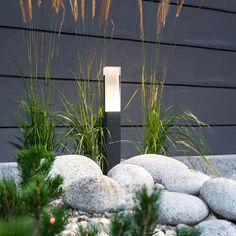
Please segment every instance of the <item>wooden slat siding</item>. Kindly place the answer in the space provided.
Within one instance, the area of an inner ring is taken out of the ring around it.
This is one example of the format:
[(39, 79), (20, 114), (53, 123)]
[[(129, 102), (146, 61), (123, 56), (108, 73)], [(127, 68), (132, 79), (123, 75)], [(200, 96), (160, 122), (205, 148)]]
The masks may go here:
[[(205, 154), (209, 155), (216, 154), (223, 155), (227, 153), (228, 154), (235, 154), (236, 150), (235, 139), (236, 141), (236, 126), (221, 127), (219, 126), (217, 127), (207, 128), (203, 128), (207, 145), (210, 150)], [(142, 141), (140, 135), (141, 129), (137, 130), (137, 128), (122, 128), (122, 139), (125, 140), (131, 140), (134, 142), (138, 142)], [(127, 142), (123, 142), (122, 145), (122, 158), (126, 159), (131, 157), (138, 154), (137, 153), (134, 145)], [(181, 155), (181, 153), (176, 151), (172, 151), (171, 155), (175, 156), (176, 155)]]
[[(161, 62), (165, 61), (168, 52), (173, 49), (171, 45), (178, 44), (174, 47), (173, 54), (168, 62), (168, 72), (163, 103), (164, 107), (175, 105), (176, 112), (188, 109), (204, 121), (215, 126), (210, 130), (205, 128), (207, 143), (211, 149), (213, 154), (224, 154), (235, 153), (236, 149), (235, 140), (236, 128), (235, 124), (236, 112), (231, 108), (234, 107), (236, 82), (235, 80), (236, 34), (233, 29), (236, 21), (235, 6), (235, 0), (222, 1), (218, 0), (213, 1), (205, 0), (203, 9), (198, 11), (196, 6), (202, 0), (190, 1), (183, 7), (180, 17), (176, 20), (175, 15), (176, 7), (173, 3), (170, 8), (170, 14), (161, 40), (160, 53)], [(4, 1), (0, 9), (0, 53), (0, 153), (0, 161), (11, 161), (16, 151), (6, 142), (11, 140), (18, 131), (15, 127), (17, 123), (17, 117), (12, 111), (16, 112), (17, 108), (14, 103), (23, 91), (22, 84), (20, 84), (18, 64), (27, 75), (26, 46), (23, 40), (25, 26), (22, 22), (17, 0), (13, 1)], [(113, 34), (113, 40), (106, 39), (107, 52), (108, 56), (107, 61), (111, 65), (122, 65), (122, 106), (124, 107), (135, 89), (140, 86), (140, 74), (141, 62), (138, 5), (136, 0), (112, 0), (111, 17), (115, 27)], [(75, 61), (76, 51), (74, 46), (78, 38), (74, 33), (74, 26), (72, 17), (69, 12), (65, 19), (59, 42), (59, 54), (55, 68), (54, 78), (58, 88), (64, 92), (66, 96), (76, 101), (75, 94), (74, 78), (71, 71), (76, 71), (77, 66)], [(127, 126), (134, 125), (141, 126), (140, 96), (137, 95), (126, 111), (122, 115), (122, 140), (128, 139), (135, 140), (141, 137), (139, 132), (140, 128)], [(156, 36), (153, 27), (158, 2), (143, 1), (144, 17), (144, 23), (146, 39), (144, 43), (147, 55), (147, 64), (149, 64), (149, 58), (156, 45), (153, 45)], [(88, 40), (93, 41), (99, 51), (103, 42), (103, 31), (91, 30), (85, 32), (89, 36), (80, 38), (83, 45), (87, 45)], [(49, 12), (45, 10), (41, 16), (39, 28), (47, 37), (50, 27), (48, 20)], [(126, 143), (122, 143), (122, 157), (126, 158), (135, 154), (134, 146)], [(193, 21), (180, 37), (178, 36), (194, 14)], [(109, 19), (106, 36), (111, 36), (112, 23)], [(57, 93), (54, 101), (58, 108), (60, 101)], [(51, 11), (50, 1), (47, 1), (48, 7)], [(86, 24), (91, 26), (91, 21), (87, 20)], [(69, 5), (69, 0), (64, 3)], [(85, 51), (89, 50), (84, 46)], [(39, 73), (40, 77), (44, 75)]]
[[(213, 154), (226, 154), (226, 149), (228, 154), (235, 154), (236, 150), (235, 142), (236, 136), (236, 126), (230, 126), (228, 127), (219, 127), (205, 128), (206, 141), (209, 147), (213, 151), (207, 153), (208, 155)], [(9, 142), (15, 142), (16, 140), (13, 136), (19, 136), (20, 134), (19, 130), (14, 128), (2, 129), (1, 127), (0, 132), (0, 162), (8, 162), (15, 161), (16, 150)], [(127, 142), (127, 140), (131, 140), (133, 142), (140, 142), (141, 138), (140, 134), (142, 131), (135, 128), (121, 128), (121, 139), (123, 140), (121, 144), (121, 158), (126, 159), (138, 154), (133, 144)], [(172, 155), (181, 155), (177, 152), (173, 152)]]
[[(214, 10), (218, 10), (232, 12), (236, 12), (236, 4), (235, 0), (226, 0), (228, 1), (217, 0), (211, 1), (213, 0), (187, 0), (189, 1), (185, 1), (185, 5), (188, 5), (198, 7), (202, 6), (204, 8), (208, 8)], [(172, 0), (170, 1), (174, 4), (176, 4), (177, 0)], [(156, 1), (158, 0), (153, 0)]]
[[(236, 89), (206, 88), (175, 86), (165, 86), (163, 96), (163, 110), (174, 104), (173, 111), (177, 112), (190, 111), (203, 121), (211, 125), (221, 125), (236, 124), (236, 112), (231, 108), (235, 106), (236, 96)], [(24, 88), (22, 78), (1, 77), (0, 80), (2, 86), (0, 86), (0, 114), (5, 114), (0, 117), (0, 127), (9, 127), (18, 125), (18, 114), (20, 109), (17, 104), (20, 98), (24, 97)], [(141, 85), (122, 83), (122, 106), (123, 108), (121, 125), (142, 125)], [(71, 101), (75, 103), (79, 103), (77, 95), (76, 85), (76, 81), (57, 80), (53, 80), (54, 92), (53, 106), (56, 111), (62, 110), (62, 104), (60, 98), (62, 93)], [(90, 86), (92, 92), (96, 93), (97, 89), (97, 83), (91, 83)], [(124, 109), (137, 89), (138, 92), (124, 111)]]
[(1, 128), (0, 131), (0, 162), (10, 162), (15, 161), (16, 153), (16, 148), (12, 146), (9, 142), (16, 142), (16, 140), (14, 136), (19, 136), (20, 134), (19, 129), (11, 128)]
[[(201, 49), (197, 48), (174, 46), (176, 47), (162, 45), (160, 48), (160, 78), (163, 78), (161, 70), (167, 68), (167, 74), (166, 83), (170, 84), (214, 86), (231, 87), (236, 87), (235, 73), (234, 72), (236, 57), (236, 53), (222, 51)], [(105, 47), (108, 53), (107, 60), (107, 64), (116, 66), (120, 65), (122, 68), (122, 81), (136, 82), (140, 82), (141, 66), (141, 43), (122, 40), (106, 40)], [(26, 75), (27, 73), (26, 47), (23, 40), (23, 32), (15, 30), (4, 29), (0, 29), (1, 38), (0, 45), (1, 50), (0, 59), (0, 75), (19, 75), (19, 66)], [(76, 72), (78, 66), (75, 60), (77, 53), (74, 47), (77, 42), (77, 38), (73, 36), (61, 35), (59, 42), (59, 54), (56, 60), (53, 77), (65, 79), (74, 77), (72, 72)], [(147, 58), (147, 65), (150, 61), (151, 56), (157, 45), (145, 44), (145, 50)], [(93, 39), (92, 43), (97, 46), (96, 50), (99, 54), (99, 48), (103, 47), (104, 41), (101, 39)], [(85, 46), (84, 50), (86, 53), (86, 41), (91, 40), (83, 37), (78, 40)], [(173, 54), (167, 60), (167, 64), (165, 61), (173, 50)], [(39, 76), (43, 76), (43, 73), (39, 72)], [(89, 45), (88, 50), (94, 47)]]
[[(167, 23), (163, 32), (161, 40), (162, 42), (183, 44), (204, 47), (218, 48), (223, 49), (236, 50), (236, 33), (233, 29), (236, 22), (236, 14), (231, 14), (212, 10), (204, 9), (199, 10), (196, 8), (184, 6), (179, 17), (176, 20), (176, 5), (174, 4), (170, 6), (170, 8)], [(139, 26), (139, 14), (138, 5), (136, 0), (113, 0), (111, 7), (110, 17), (113, 23), (109, 20), (106, 35), (121, 38), (140, 40)], [(18, 5), (18, 1), (14, 1), (7, 1), (1, 6), (0, 13), (1, 17), (0, 21), (0, 25), (12, 27), (27, 27), (22, 21)], [(158, 2), (153, 2), (143, 1), (144, 28), (145, 30), (145, 39), (149, 41), (156, 41), (156, 36), (155, 28), (156, 20), (156, 11)], [(48, 1), (43, 5), (43, 9), (38, 28), (44, 30), (51, 30), (50, 24), (48, 22), (48, 15), (52, 15), (50, 1)], [(65, 1), (65, 6), (67, 10), (65, 20), (62, 29), (62, 33), (65, 32), (74, 33), (74, 23), (71, 14), (69, 3), (69, 1)], [(104, 34), (103, 30), (99, 30), (97, 25), (92, 24), (91, 17), (87, 17), (85, 23), (85, 29), (89, 29), (84, 33), (95, 35), (102, 35)], [(227, 8), (235, 7), (235, 3), (231, 1), (228, 3), (218, 1), (219, 6), (227, 5)], [(198, 0), (195, 4), (197, 6), (202, 1)], [(205, 2), (209, 6), (210, 0)], [(213, 6), (215, 2), (210, 4)], [(90, 5), (87, 9), (91, 9)], [(191, 24), (188, 26), (190, 20)], [(97, 2), (98, 6), (100, 1)]]

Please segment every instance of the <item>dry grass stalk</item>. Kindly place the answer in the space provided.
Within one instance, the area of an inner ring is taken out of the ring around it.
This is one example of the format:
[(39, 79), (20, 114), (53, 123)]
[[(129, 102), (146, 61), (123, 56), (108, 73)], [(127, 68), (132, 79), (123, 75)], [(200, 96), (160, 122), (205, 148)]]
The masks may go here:
[(70, 0), (70, 4), (73, 17), (76, 22), (78, 19), (78, 13), (79, 15), (78, 6), (78, 0), (74, 0), (74, 1), (73, 5), (71, 0)]
[(155, 105), (157, 101), (158, 89), (158, 85), (152, 85), (151, 90), (151, 107), (155, 107), (153, 106)]
[(107, 23), (110, 9), (111, 1), (112, 0), (102, 0), (100, 9), (99, 20), (99, 26), (100, 28), (103, 23), (104, 25), (104, 29), (106, 30)]
[(24, 22), (27, 23), (26, 15), (25, 12), (23, 0), (19, 0), (20, 7), (22, 16)]
[(143, 13), (142, 0), (138, 0), (139, 8), (140, 23), (140, 39), (143, 40), (144, 40), (144, 35), (143, 20)]
[(78, 18), (78, 12), (79, 14), (78, 8), (78, 4), (77, 0), (74, 0), (74, 17), (76, 22)]
[(28, 9), (28, 14), (29, 20), (32, 20), (32, 4), (31, 0), (28, 0), (28, 5), (27, 3)]
[(163, 28), (165, 26), (168, 13), (169, 9), (169, 4), (170, 0), (161, 0), (161, 2), (158, 7), (157, 14), (157, 32), (160, 33), (160, 32)]
[(96, 0), (92, 0), (92, 18), (96, 17), (95, 16), (96, 10)]
[(81, 16), (84, 21), (85, 11), (85, 0), (81, 0)]
[(183, 4), (184, 4), (185, 0), (181, 0), (180, 4), (177, 5), (176, 17), (178, 17), (182, 8)]
[(58, 15), (58, 13), (62, 5), (62, 0), (52, 0), (52, 9), (53, 7)]
[(105, 1), (107, 0), (102, 0), (101, 3), (100, 11), (99, 18), (99, 28), (100, 28), (103, 22), (103, 18), (105, 9)]
[(105, 29), (106, 29), (108, 18), (110, 9), (111, 1), (112, 0), (107, 0), (106, 3), (105, 12), (104, 19), (104, 23)]

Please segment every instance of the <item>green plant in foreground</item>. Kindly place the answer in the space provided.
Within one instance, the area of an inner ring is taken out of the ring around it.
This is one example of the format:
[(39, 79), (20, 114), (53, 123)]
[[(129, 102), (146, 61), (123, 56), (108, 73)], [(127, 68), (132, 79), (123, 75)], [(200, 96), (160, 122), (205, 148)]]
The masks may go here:
[(67, 224), (68, 220), (68, 214), (67, 210), (64, 206), (60, 206), (51, 210), (45, 209), (43, 211), (41, 215), (41, 221), (40, 234), (43, 236), (47, 235), (48, 236), (52, 236), (57, 235), (62, 231), (63, 231), (65, 225)]
[[(21, 181), (17, 187), (13, 180), (0, 180), (0, 217), (5, 221), (4, 225), (10, 225), (14, 223), (14, 217), (19, 217), (17, 222), (26, 217), (31, 217), (34, 221), (34, 233), (29, 235), (41, 236), (50, 235), (55, 235), (62, 231), (67, 221), (67, 209), (63, 206), (50, 209), (49, 206), (53, 199), (58, 199), (62, 194), (62, 184), (63, 180), (60, 176), (50, 177), (48, 175), (55, 156), (54, 154), (45, 150), (45, 147), (41, 146), (36, 147), (34, 146), (27, 150), (20, 150), (18, 153), (17, 162), (20, 169)], [(51, 218), (56, 219), (51, 223)], [(19, 234), (11, 234), (15, 236)]]
[(156, 102), (150, 109), (146, 116), (144, 128), (144, 153), (168, 154), (170, 148), (176, 148), (181, 145), (185, 148), (195, 152), (195, 153), (202, 154), (205, 152), (205, 148), (203, 138), (200, 133), (197, 134), (195, 128), (191, 127), (191, 124), (197, 125), (200, 128), (205, 125), (205, 124), (197, 119), (193, 114), (189, 112), (185, 112), (180, 114), (171, 114), (171, 108), (163, 111), (159, 102)]
[(125, 236), (127, 235), (134, 236), (153, 235), (156, 226), (158, 222), (158, 216), (159, 200), (160, 194), (158, 190), (153, 191), (150, 195), (144, 186), (141, 190), (136, 193), (136, 198), (135, 200), (136, 204), (133, 210), (129, 213), (123, 213), (115, 214), (112, 220), (111, 225), (111, 236)]
[(24, 116), (20, 120), (20, 128), (23, 137), (18, 139), (20, 142), (19, 146), (15, 144), (19, 149), (28, 148), (32, 146), (36, 146), (40, 145), (44, 146), (46, 150), (51, 151), (57, 149), (59, 145), (56, 141), (55, 134), (55, 120), (56, 114), (50, 111), (49, 105), (45, 102), (43, 98), (38, 95), (36, 91), (32, 90), (33, 91), (27, 91), (27, 100), (21, 100), (20, 105)]
[[(73, 148), (73, 153), (84, 155), (90, 158), (96, 162), (101, 166), (105, 156), (104, 157), (105, 143), (103, 125), (103, 111), (102, 107), (96, 107), (95, 102), (95, 95), (93, 92), (91, 95), (91, 88), (87, 88), (85, 83), (85, 85), (78, 81), (77, 83), (78, 91), (78, 99), (82, 104), (76, 105), (72, 103), (65, 97), (63, 97), (63, 103), (65, 108), (65, 112), (61, 115), (67, 125), (67, 139), (71, 141)], [(87, 89), (90, 91), (87, 95)]]
[(200, 236), (200, 233), (197, 229), (189, 227), (186, 227), (182, 228), (177, 228), (176, 231), (177, 236)]
[(33, 218), (32, 217), (28, 217), (24, 216), (23, 217), (11, 218), (8, 220), (4, 220), (0, 219), (0, 235), (3, 236), (32, 236), (34, 235), (35, 227), (35, 222)]
[(17, 187), (15, 181), (10, 179), (11, 180), (5, 179), (1, 179), (0, 182), (0, 217), (4, 219), (9, 219), (12, 215), (16, 215), (19, 202), (19, 195)]
[(32, 146), (28, 149), (19, 150), (17, 156), (17, 161), (18, 167), (21, 171), (21, 175), (22, 183), (26, 183), (30, 181), (32, 177), (36, 176), (37, 175), (41, 175), (45, 177), (46, 178), (51, 168), (52, 164), (55, 159), (55, 154), (46, 150), (44, 146), (40, 145), (38, 146)]

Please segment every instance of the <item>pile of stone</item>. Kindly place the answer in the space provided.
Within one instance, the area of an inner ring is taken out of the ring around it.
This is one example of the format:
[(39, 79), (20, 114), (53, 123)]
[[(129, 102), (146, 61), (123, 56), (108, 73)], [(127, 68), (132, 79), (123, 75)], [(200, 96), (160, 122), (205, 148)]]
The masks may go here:
[(108, 175), (104, 176), (99, 166), (89, 158), (82, 156), (75, 155), (57, 156), (50, 174), (52, 175), (59, 174), (64, 177), (64, 188), (65, 192), (63, 196), (62, 201), (70, 205), (74, 212), (66, 229), (61, 235), (76, 235), (77, 230), (80, 225), (84, 226), (90, 224), (100, 225), (102, 229), (101, 235), (109, 235), (110, 213), (125, 210), (130, 210), (134, 205), (134, 195), (144, 184), (150, 193), (155, 187), (160, 189), (161, 193), (159, 212), (159, 224), (156, 229), (156, 236), (166, 235), (175, 236), (175, 227), (184, 227), (193, 226), (200, 230), (202, 236), (219, 235), (236, 235), (236, 227), (234, 223), (236, 220), (236, 181), (221, 177), (210, 178), (209, 176), (197, 171), (188, 168), (184, 163), (169, 157), (158, 155), (147, 154), (133, 157), (119, 164), (109, 171)]

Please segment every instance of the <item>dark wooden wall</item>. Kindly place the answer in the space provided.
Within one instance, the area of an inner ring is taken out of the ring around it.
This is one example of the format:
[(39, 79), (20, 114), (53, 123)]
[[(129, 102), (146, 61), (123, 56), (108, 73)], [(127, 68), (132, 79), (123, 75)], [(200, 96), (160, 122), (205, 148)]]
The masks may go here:
[[(148, 56), (158, 47), (159, 51), (160, 76), (163, 68), (167, 68), (166, 81), (164, 90), (163, 107), (174, 105), (176, 111), (188, 110), (195, 114), (198, 118), (210, 125), (212, 129), (204, 128), (207, 144), (211, 150), (211, 154), (229, 154), (236, 153), (236, 111), (235, 107), (236, 95), (236, 32), (235, 28), (236, 22), (236, 0), (223, 1), (219, 0), (212, 1), (188, 0), (182, 9), (180, 16), (176, 19), (176, 1), (171, 1), (168, 19), (160, 41), (156, 41), (155, 23), (157, 6), (159, 1), (154, 1), (143, 0), (143, 9), (145, 36), (144, 45), (148, 63)], [(85, 45), (90, 40), (98, 51), (105, 42), (107, 49), (107, 64), (122, 67), (122, 102), (123, 108), (136, 89), (139, 91), (130, 105), (122, 114), (122, 139), (139, 140), (142, 124), (140, 86), (140, 76), (142, 60), (139, 27), (139, 13), (137, 0), (113, 0), (105, 38), (102, 30), (86, 31), (81, 35), (75, 33), (73, 20), (71, 14), (66, 15), (58, 44), (59, 51), (54, 69), (53, 80), (57, 89), (63, 92), (69, 97), (75, 100), (75, 81), (71, 71), (76, 69), (75, 59), (76, 55), (74, 46), (78, 40)], [(7, 142), (16, 140), (13, 137), (19, 135), (17, 111), (18, 111), (17, 103), (23, 94), (23, 84), (20, 76), (18, 64), (22, 66), (25, 75), (28, 74), (26, 55), (26, 46), (24, 39), (27, 27), (22, 21), (18, 0), (2, 1), (0, 5), (0, 149), (0, 161), (14, 161), (15, 149)], [(42, 10), (42, 15), (38, 24), (38, 30), (47, 37), (51, 35), (49, 22), (51, 17), (50, 5), (46, 10)], [(134, 154), (134, 147), (129, 144), (122, 144), (122, 157), (127, 158)], [(68, 1), (64, 1), (67, 10), (69, 7)], [(87, 20), (88, 29), (91, 22)], [(97, 24), (93, 28), (98, 29)], [(39, 77), (44, 76), (39, 73)]]

